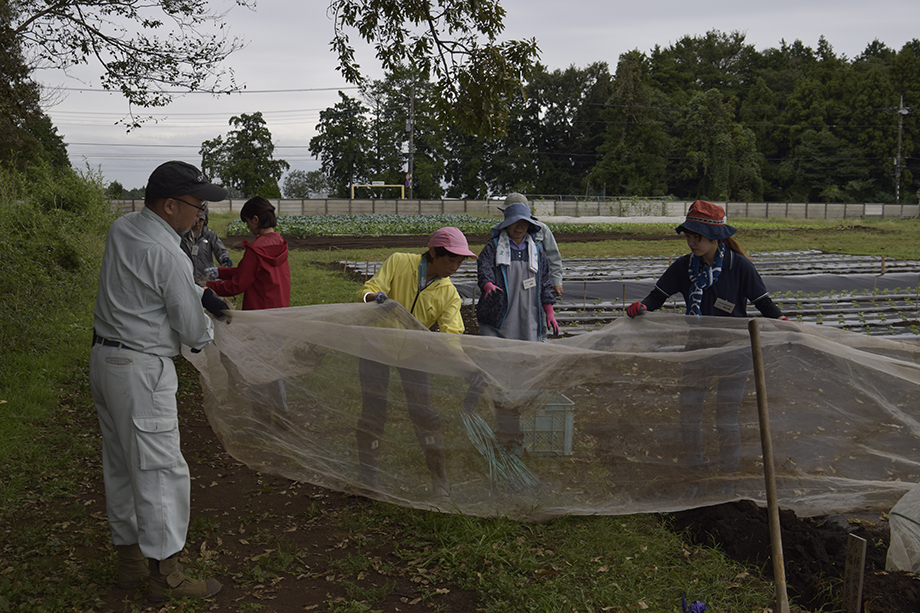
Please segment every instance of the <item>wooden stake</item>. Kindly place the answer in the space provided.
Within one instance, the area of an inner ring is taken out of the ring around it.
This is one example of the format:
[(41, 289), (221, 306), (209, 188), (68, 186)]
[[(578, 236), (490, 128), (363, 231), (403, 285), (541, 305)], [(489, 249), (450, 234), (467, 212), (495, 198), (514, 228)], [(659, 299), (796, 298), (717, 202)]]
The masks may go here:
[(763, 363), (758, 321), (755, 317), (748, 321), (749, 334), (751, 338), (754, 372), (763, 457), (772, 553), (776, 596), (776, 613), (790, 613), (786, 585), (780, 521), (775, 478), (772, 442), (770, 431)]
[(884, 275), (886, 271), (886, 265), (885, 267), (886, 262), (885, 257), (883, 254), (881, 257), (881, 275)]

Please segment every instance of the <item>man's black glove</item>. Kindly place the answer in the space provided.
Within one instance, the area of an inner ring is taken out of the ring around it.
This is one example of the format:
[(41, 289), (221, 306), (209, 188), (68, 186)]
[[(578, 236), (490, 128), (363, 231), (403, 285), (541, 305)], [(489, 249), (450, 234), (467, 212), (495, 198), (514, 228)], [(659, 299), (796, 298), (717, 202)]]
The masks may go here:
[(224, 317), (223, 311), (230, 309), (227, 303), (216, 296), (210, 288), (205, 288), (204, 292), (201, 299), (202, 306), (213, 315), (218, 318)]

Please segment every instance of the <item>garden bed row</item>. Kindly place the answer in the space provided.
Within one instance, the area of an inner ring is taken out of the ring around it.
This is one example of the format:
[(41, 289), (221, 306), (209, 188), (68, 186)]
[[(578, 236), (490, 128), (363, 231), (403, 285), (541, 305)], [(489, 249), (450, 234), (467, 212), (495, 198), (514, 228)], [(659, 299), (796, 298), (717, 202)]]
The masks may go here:
[[(851, 256), (810, 251), (760, 253), (752, 255), (773, 299), (790, 320), (807, 324), (825, 325), (872, 335), (893, 335), (920, 338), (920, 261), (901, 261), (871, 256)], [(595, 330), (624, 315), (626, 305), (645, 296), (673, 259), (665, 257), (637, 257), (631, 258), (564, 259), (565, 292), (555, 305), (556, 316), (565, 334), (573, 335)], [(478, 299), (475, 262), (468, 261), (451, 278), (467, 304)], [(380, 262), (342, 262), (343, 266), (360, 277), (371, 277), (380, 266)], [(674, 296), (664, 305), (662, 311), (684, 313), (684, 304), (680, 296)]]

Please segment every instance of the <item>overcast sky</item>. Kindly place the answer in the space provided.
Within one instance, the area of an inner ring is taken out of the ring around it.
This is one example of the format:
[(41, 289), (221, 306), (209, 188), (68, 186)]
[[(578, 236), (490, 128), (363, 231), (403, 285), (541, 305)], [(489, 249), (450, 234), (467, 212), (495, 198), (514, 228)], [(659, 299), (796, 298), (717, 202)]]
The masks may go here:
[[(336, 59), (329, 47), (334, 27), (326, 14), (327, 0), (261, 0), (255, 11), (233, 7), (226, 19), (232, 34), (248, 41), (248, 47), (230, 57), (229, 63), (246, 92), (217, 98), (204, 94), (186, 95), (164, 109), (152, 113), (158, 120), (130, 133), (117, 123), (129, 110), (120, 96), (100, 91), (97, 67), (81, 71), (82, 82), (57, 72), (43, 71), (36, 76), (44, 84), (64, 88), (57, 103), (46, 110), (68, 146), (71, 161), (76, 167), (100, 169), (107, 183), (117, 180), (126, 188), (143, 187), (151, 170), (164, 160), (179, 159), (200, 165), (198, 151), (203, 141), (227, 134), (229, 117), (261, 111), (276, 144), (275, 157), (288, 161), (293, 169), (313, 170), (320, 166), (307, 149), (321, 111), (338, 102), (337, 90), (349, 87), (335, 70)], [(748, 43), (761, 50), (798, 40), (814, 49), (823, 34), (838, 55), (855, 58), (876, 38), (896, 51), (913, 38), (920, 38), (920, 0), (778, 0), (754, 3), (743, 0), (569, 0), (501, 0), (507, 12), (502, 39), (536, 38), (541, 51), (540, 61), (551, 70), (606, 61), (614, 72), (621, 53), (636, 49), (643, 52), (670, 45), (686, 35), (701, 36), (710, 30), (744, 32)], [(358, 59), (370, 75), (378, 79), (382, 74), (371, 53), (364, 53)], [(211, 5), (220, 10), (234, 3), (214, 0)], [(344, 89), (347, 94), (357, 96), (355, 89)]]

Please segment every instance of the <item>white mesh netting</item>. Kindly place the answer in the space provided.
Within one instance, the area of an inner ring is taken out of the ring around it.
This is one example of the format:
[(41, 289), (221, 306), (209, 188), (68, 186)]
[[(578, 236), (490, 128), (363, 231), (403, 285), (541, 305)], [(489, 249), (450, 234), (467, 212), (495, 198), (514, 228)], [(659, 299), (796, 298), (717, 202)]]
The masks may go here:
[[(254, 470), (415, 507), (476, 515), (539, 519), (564, 514), (620, 514), (673, 511), (742, 498), (765, 504), (762, 454), (747, 320), (651, 314), (632, 320), (622, 318), (598, 331), (541, 344), (429, 332), (392, 299), (383, 304), (342, 304), (232, 313), (230, 323), (216, 322), (215, 343), (199, 354), (184, 353), (201, 373), (207, 415), (218, 438), (231, 455)], [(807, 515), (890, 508), (920, 477), (920, 346), (810, 325), (759, 319), (780, 506)], [(414, 392), (424, 391), (424, 373), (428, 373), (430, 402), (441, 419), (427, 415), (411, 421), (398, 367), (416, 372)], [(361, 370), (367, 390), (376, 384), (386, 390), (387, 420), (381, 436), (379, 419), (362, 419)], [(364, 451), (365, 467), (359, 465), (358, 443), (375, 442)], [(368, 464), (379, 469), (368, 487)], [(731, 397), (744, 393), (739, 407)]]

